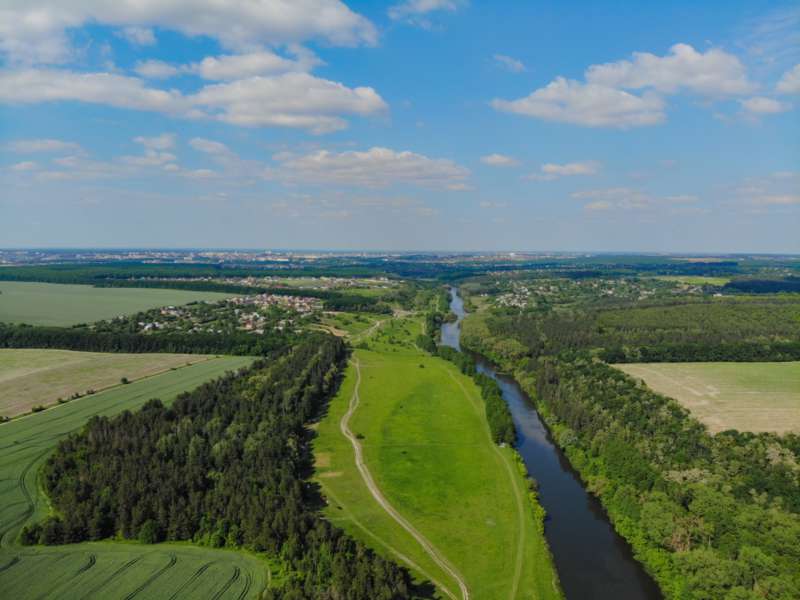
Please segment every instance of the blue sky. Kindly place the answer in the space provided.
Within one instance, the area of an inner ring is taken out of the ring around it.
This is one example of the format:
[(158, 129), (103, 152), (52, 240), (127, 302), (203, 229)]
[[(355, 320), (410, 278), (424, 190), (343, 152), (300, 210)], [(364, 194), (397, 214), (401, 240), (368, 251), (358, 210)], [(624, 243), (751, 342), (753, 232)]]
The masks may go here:
[(447, 0), (342, 3), (335, 0), (231, 0), (223, 7), (211, 0), (73, 0), (5, 0), (0, 23), (0, 246), (188, 246), (424, 250), (557, 250), (715, 252), (800, 252), (800, 8), (780, 2), (490, 2)]

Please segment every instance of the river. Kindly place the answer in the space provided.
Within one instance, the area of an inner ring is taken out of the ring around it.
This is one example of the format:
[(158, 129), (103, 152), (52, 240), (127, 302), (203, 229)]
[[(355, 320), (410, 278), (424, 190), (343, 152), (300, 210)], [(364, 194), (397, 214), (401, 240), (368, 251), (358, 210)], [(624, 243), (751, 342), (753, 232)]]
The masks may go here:
[[(656, 584), (633, 557), (631, 549), (627, 542), (616, 533), (598, 499), (586, 491), (579, 476), (550, 437), (533, 404), (514, 379), (499, 373), (492, 364), (480, 356), (476, 356), (478, 370), (492, 377), (499, 385), (512, 414), (517, 430), (517, 449), (523, 458), (529, 474), (538, 482), (540, 501), (548, 515), (545, 524), (545, 533), (567, 600), (660, 600), (662, 596)], [(452, 287), (450, 308), (458, 317), (457, 321), (442, 325), (441, 343), (460, 350), (460, 325), (465, 313), (463, 302), (456, 289)]]

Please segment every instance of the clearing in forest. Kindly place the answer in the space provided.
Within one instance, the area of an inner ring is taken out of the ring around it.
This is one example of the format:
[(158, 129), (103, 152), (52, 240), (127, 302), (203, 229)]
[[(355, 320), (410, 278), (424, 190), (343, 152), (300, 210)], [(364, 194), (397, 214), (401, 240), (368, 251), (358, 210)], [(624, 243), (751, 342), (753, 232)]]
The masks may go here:
[(45, 283), (0, 281), (0, 322), (55, 326), (66, 326), (103, 320), (163, 306), (186, 304), (190, 302), (207, 300), (216, 301), (232, 296), (232, 294), (165, 289), (95, 287), (88, 285), (54, 284)]
[(473, 381), (448, 361), (422, 353), (412, 343), (423, 327), (419, 318), (390, 319), (359, 343), (344, 381), (317, 430), (318, 436), (314, 443), (317, 479), (328, 502), (325, 514), (332, 521), (379, 552), (407, 567), (420, 579), (435, 583), (443, 597), (476, 599), (559, 598), (556, 574), (543, 536), (536, 529), (526, 494), (527, 487), (509, 448), (499, 448), (491, 441), (482, 398)]
[(99, 391), (121, 384), (122, 377), (130, 382), (162, 372), (207, 360), (212, 357), (201, 355), (179, 354), (145, 354), (103, 353), (45, 349), (0, 349), (0, 415), (10, 417), (28, 412), (35, 406), (47, 406), (56, 404), (59, 399), (68, 399), (75, 394), (83, 395), (89, 390)]
[(652, 390), (677, 400), (714, 433), (734, 428), (740, 431), (785, 433), (800, 432), (800, 362), (751, 362), (745, 363), (713, 362), (709, 363), (658, 363), (614, 365), (630, 375), (643, 380)]

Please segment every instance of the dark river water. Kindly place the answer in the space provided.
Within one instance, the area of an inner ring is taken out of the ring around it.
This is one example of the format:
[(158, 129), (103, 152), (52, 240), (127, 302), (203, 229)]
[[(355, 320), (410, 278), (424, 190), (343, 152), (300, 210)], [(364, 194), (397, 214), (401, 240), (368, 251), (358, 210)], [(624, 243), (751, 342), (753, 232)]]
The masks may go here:
[[(539, 483), (540, 501), (548, 515), (545, 525), (545, 532), (567, 600), (660, 600), (662, 596), (655, 583), (634, 558), (630, 546), (613, 529), (599, 500), (586, 491), (578, 475), (570, 466), (566, 458), (553, 442), (531, 401), (512, 378), (499, 374), (493, 365), (481, 357), (476, 355), (479, 370), (497, 381), (512, 413), (518, 434), (517, 449), (523, 458), (529, 474)], [(462, 300), (456, 290), (451, 289), (451, 309), (458, 317), (458, 321), (442, 325), (442, 343), (460, 350), (460, 323), (465, 314)]]

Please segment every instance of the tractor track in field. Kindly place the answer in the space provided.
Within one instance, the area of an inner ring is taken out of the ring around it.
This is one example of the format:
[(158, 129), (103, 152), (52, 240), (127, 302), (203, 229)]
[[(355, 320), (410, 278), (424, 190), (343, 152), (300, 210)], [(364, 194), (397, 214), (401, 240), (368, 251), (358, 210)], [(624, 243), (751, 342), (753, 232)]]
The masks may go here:
[(24, 498), (23, 503), (27, 504), (26, 508), (21, 514), (16, 517), (11, 519), (0, 531), (0, 547), (7, 546), (6, 536), (18, 525), (25, 522), (33, 513), (35, 509), (32, 496), (26, 485), (25, 480), (30, 470), (40, 459), (52, 450), (49, 448), (38, 454), (34, 458), (20, 473), (17, 479), (17, 486), (21, 491)]
[(171, 568), (177, 563), (177, 558), (174, 554), (170, 556), (169, 562), (150, 576), (135, 589), (123, 598), (125, 600), (131, 600)]
[(223, 597), (234, 583), (239, 579), (241, 572), (239, 566), (235, 567), (232, 575), (220, 590), (213, 596), (211, 600), (218, 600)]
[[(350, 401), (348, 409), (343, 416), (340, 422), (340, 429), (343, 435), (350, 441), (354, 451), (356, 467), (372, 496), (385, 512), (415, 539), (423, 549), (440, 568), (454, 579), (458, 585), (463, 600), (469, 600), (470, 596), (469, 590), (463, 578), (453, 565), (422, 534), (389, 503), (375, 482), (364, 460), (362, 447), (357, 437), (349, 428), (349, 421), (359, 404), (359, 391), (361, 380), (360, 362), (356, 359), (352, 362), (356, 371), (356, 382)], [(451, 597), (455, 597), (446, 587), (441, 590)]]
[(187, 588), (193, 584), (198, 578), (202, 576), (209, 567), (212, 566), (213, 562), (210, 562), (205, 564), (198, 568), (196, 572), (188, 579), (170, 596), (169, 600), (176, 600), (181, 593)]
[(127, 562), (116, 570), (88, 592), (82, 596), (82, 600), (91, 597), (104, 587), (137, 563), (142, 559), (141, 555)]

